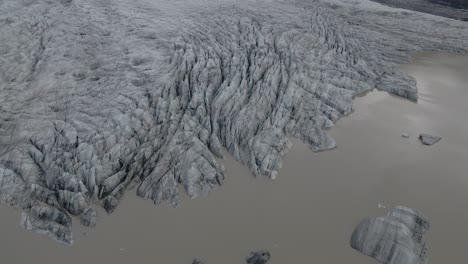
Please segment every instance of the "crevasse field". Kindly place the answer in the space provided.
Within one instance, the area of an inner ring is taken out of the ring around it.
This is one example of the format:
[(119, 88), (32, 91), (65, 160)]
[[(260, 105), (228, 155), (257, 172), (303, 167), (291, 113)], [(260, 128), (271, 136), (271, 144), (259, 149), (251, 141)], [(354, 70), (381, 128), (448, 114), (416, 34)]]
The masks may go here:
[(46, 234), (59, 241), (72, 244), (72, 216), (80, 216), (82, 224), (93, 226), (97, 220), (93, 205), (100, 204), (110, 213), (116, 208), (125, 191), (131, 187), (143, 198), (176, 206), (179, 201), (179, 184), (191, 198), (207, 194), (224, 182), (224, 168), (218, 161), (224, 148), (255, 175), (275, 178), (290, 145), (288, 138), (298, 138), (315, 152), (331, 149), (337, 145), (324, 129), (329, 128), (341, 117), (353, 111), (353, 97), (376, 88), (414, 101), (418, 98), (416, 82), (397, 68), (400, 64), (408, 62), (414, 53), (420, 51), (468, 52), (468, 28), (465, 22), (385, 6), (366, 0), (255, 1), (251, 0), (224, 1), (108, 0), (0, 0), (0, 201), (23, 209), (22, 226)]

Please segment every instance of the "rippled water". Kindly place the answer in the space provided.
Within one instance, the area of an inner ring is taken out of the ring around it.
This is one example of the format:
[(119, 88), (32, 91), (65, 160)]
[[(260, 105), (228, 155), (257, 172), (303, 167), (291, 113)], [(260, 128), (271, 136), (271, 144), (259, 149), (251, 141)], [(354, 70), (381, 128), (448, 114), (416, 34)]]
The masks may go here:
[[(96, 229), (86, 229), (75, 222), (75, 245), (71, 247), (64, 246), (42, 236), (23, 230), (18, 226), (19, 212), (10, 208), (1, 207), (0, 246), (1, 263), (162, 263), (177, 264), (190, 263), (195, 256), (205, 260), (207, 264), (240, 264), (251, 249), (269, 249), (272, 254), (271, 264), (299, 263), (331, 263), (368, 264), (376, 262), (349, 248), (348, 241), (355, 225), (364, 217), (383, 214), (387, 211), (378, 207), (379, 202), (389, 206), (405, 205), (419, 210), (429, 217), (432, 227), (428, 237), (430, 263), (461, 263), (465, 261), (468, 241), (468, 147), (468, 56), (442, 53), (423, 53), (416, 56), (413, 63), (401, 67), (417, 79), (421, 97), (418, 104), (380, 92), (372, 92), (356, 100), (356, 112), (340, 120), (330, 132), (340, 146), (332, 151), (314, 153), (295, 140), (277, 180), (251, 177), (248, 170), (228, 157), (224, 163), (227, 170), (227, 180), (224, 186), (205, 198), (190, 200), (184, 197), (178, 209), (161, 206), (154, 207), (150, 202), (128, 195), (113, 215), (107, 216), (101, 210)], [(422, 132), (443, 136), (442, 141), (431, 147), (421, 145), (416, 136)], [(402, 138), (401, 133), (409, 133), (410, 139)]]

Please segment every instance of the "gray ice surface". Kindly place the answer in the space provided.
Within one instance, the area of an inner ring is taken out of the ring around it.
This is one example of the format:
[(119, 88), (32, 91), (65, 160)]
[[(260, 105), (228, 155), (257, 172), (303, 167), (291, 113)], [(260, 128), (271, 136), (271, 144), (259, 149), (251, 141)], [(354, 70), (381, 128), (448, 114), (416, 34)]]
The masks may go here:
[(404, 207), (396, 207), (389, 212), (386, 216), (366, 219), (359, 224), (354, 231), (351, 238), (351, 246), (362, 253), (371, 257), (384, 264), (423, 264), (427, 263), (427, 249), (424, 237), (430, 226), (428, 220), (418, 212), (412, 209)]
[[(255, 251), (251, 252), (247, 257), (246, 256), (245, 263), (250, 264), (266, 264), (270, 259), (271, 255), (268, 251), (262, 250), (258, 250), (260, 251)], [(203, 264), (205, 263), (201, 260), (197, 258), (195, 258), (192, 262), (192, 264)]]
[(416, 81), (398, 69), (398, 65), (409, 62), (413, 53), (424, 50), (466, 52), (468, 47), (468, 28), (465, 22), (387, 7), (367, 0), (290, 1), (244, 0), (235, 1), (91, 0), (32, 1), (2, 0), (0, 4), (0, 202), (24, 209), (22, 226), (66, 243), (72, 243), (71, 222), (79, 215), (83, 224), (93, 225), (95, 218), (90, 208), (98, 204), (110, 213), (115, 210), (126, 190), (135, 187), (138, 195), (155, 203), (167, 202), (174, 207), (179, 201), (179, 185), (192, 198), (205, 195), (224, 183), (224, 169), (219, 161), (224, 149), (237, 160), (249, 167), (252, 174), (275, 178), (290, 145), (289, 137), (298, 138), (314, 151), (332, 150), (337, 145), (324, 129), (332, 127), (337, 120), (353, 111), (353, 97), (376, 88), (417, 101)]
[(271, 255), (268, 251), (262, 250), (259, 251), (251, 252), (249, 256), (246, 259), (246, 263), (249, 264), (266, 264), (270, 259)]
[(197, 258), (195, 258), (192, 262), (192, 264), (203, 264), (205, 263), (201, 260)]
[(81, 224), (85, 226), (92, 227), (93, 227), (96, 225), (97, 219), (97, 212), (92, 208), (88, 208), (80, 215), (81, 219)]
[(442, 137), (426, 134), (420, 134), (419, 137), (420, 141), (425, 145), (432, 145), (436, 143), (442, 139)]

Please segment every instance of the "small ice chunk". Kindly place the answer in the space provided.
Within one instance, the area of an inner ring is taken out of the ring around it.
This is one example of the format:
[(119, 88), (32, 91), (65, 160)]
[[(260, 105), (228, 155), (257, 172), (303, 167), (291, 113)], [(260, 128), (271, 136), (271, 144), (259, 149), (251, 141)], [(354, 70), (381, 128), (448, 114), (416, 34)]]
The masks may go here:
[(201, 260), (197, 258), (195, 258), (192, 262), (192, 264), (203, 264), (205, 263)]
[(270, 176), (271, 181), (272, 180), (275, 180), (277, 177), (277, 172), (272, 172)]
[(420, 134), (419, 137), (420, 141), (425, 145), (429, 145), (429, 146), (434, 144), (441, 140), (442, 138), (438, 136), (435, 136), (427, 134)]
[(269, 252), (264, 250), (259, 250), (261, 251), (251, 252), (250, 254), (246, 259), (246, 263), (249, 264), (265, 264), (269, 261), (271, 256)]
[(89, 227), (93, 227), (96, 225), (97, 219), (97, 212), (92, 208), (87, 208), (81, 215), (81, 221), (82, 225)]

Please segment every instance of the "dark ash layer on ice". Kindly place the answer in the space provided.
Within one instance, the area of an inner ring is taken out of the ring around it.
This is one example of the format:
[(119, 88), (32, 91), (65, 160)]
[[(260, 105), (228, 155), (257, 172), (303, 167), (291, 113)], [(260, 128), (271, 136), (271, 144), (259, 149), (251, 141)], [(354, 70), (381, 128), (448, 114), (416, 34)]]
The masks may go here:
[(370, 218), (362, 221), (353, 232), (350, 243), (353, 248), (385, 264), (427, 264), (427, 249), (424, 237), (430, 226), (428, 220), (418, 212), (412, 209), (404, 207), (395, 207), (385, 217)]
[(401, 8), (445, 17), (450, 18), (466, 21), (468, 21), (468, 1), (464, 0), (372, 0), (372, 1), (387, 5), (393, 7)]
[(298, 137), (314, 151), (333, 149), (337, 143), (323, 130), (331, 127), (339, 118), (352, 112), (352, 99), (356, 95), (376, 88), (417, 101), (416, 81), (398, 70), (398, 65), (409, 61), (414, 52), (432, 50), (465, 52), (468, 45), (468, 28), (461, 22), (413, 12), (406, 13), (365, 0), (353, 1), (292, 1), (288, 3), (240, 1), (233, 3), (208, 1), (167, 2), (135, 0), (131, 1), (81, 0), (55, 2), (6, 0), (0, 2), (0, 201), (24, 209), (23, 224), (26, 228), (45, 233), (61, 242), (72, 243), (71, 224), (73, 216), (78, 216), (83, 224), (92, 226), (97, 222), (93, 204), (100, 204), (111, 214), (128, 188), (135, 187), (138, 195), (155, 203), (167, 202), (176, 207), (179, 200), (178, 185), (182, 186), (191, 198), (204, 195), (224, 183), (223, 167), (217, 160), (225, 149), (240, 162), (248, 166), (253, 174), (275, 178), (290, 145), (288, 137)]

